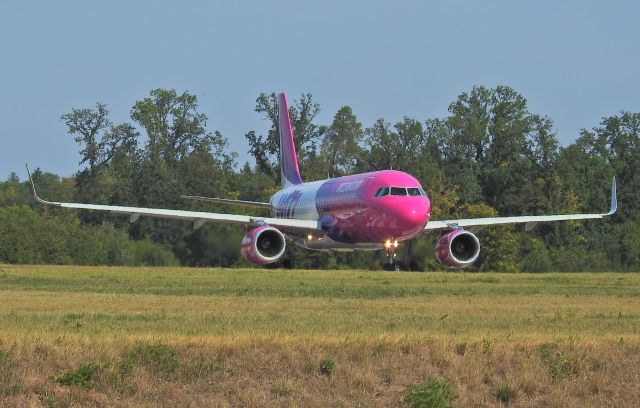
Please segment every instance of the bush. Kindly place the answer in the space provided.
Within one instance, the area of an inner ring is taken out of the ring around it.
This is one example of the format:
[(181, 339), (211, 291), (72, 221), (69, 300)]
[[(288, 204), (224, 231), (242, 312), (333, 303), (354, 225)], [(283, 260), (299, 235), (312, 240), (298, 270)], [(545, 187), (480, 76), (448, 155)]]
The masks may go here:
[(404, 400), (413, 408), (446, 408), (453, 407), (452, 401), (458, 398), (458, 394), (453, 384), (446, 380), (435, 377), (432, 377), (424, 383), (420, 385), (410, 385), (406, 391)]
[(549, 374), (552, 380), (558, 380), (573, 375), (578, 375), (584, 367), (584, 361), (583, 356), (576, 352), (567, 352), (560, 350), (555, 350), (552, 346), (545, 345), (540, 350), (541, 360), (547, 364), (549, 370)]
[(149, 240), (144, 240), (140, 241), (129, 241), (129, 248), (127, 264), (131, 266), (174, 266), (179, 264), (178, 260), (170, 250)]
[(329, 356), (325, 356), (320, 362), (320, 372), (323, 374), (328, 376), (331, 375), (335, 367), (335, 362), (333, 358)]
[(544, 243), (539, 239), (532, 238), (525, 240), (523, 246), (523, 251), (526, 253), (522, 260), (521, 266), (521, 270), (525, 272), (550, 272), (553, 268), (553, 263), (548, 249)]
[(138, 266), (175, 265), (179, 262), (167, 248), (149, 241), (132, 241), (126, 232), (118, 230), (107, 224), (98, 226), (84, 226), (73, 216), (42, 216), (27, 206), (15, 207), (0, 208), (0, 263), (39, 264), (121, 265)]
[(67, 372), (61, 376), (54, 377), (53, 380), (58, 383), (64, 385), (79, 385), (84, 388), (93, 388), (97, 384), (93, 380), (93, 375), (104, 367), (93, 363), (88, 363), (81, 366), (79, 370)]

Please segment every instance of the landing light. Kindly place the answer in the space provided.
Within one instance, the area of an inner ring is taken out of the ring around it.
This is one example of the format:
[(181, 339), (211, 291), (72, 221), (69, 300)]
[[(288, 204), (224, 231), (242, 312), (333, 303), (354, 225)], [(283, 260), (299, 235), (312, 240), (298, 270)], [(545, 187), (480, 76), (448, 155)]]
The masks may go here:
[(396, 240), (387, 239), (384, 243), (384, 247), (387, 249), (389, 249), (393, 246), (395, 248), (397, 248), (399, 245), (398, 241)]
[(309, 234), (307, 237), (308, 240), (312, 240), (313, 238), (313, 236)]

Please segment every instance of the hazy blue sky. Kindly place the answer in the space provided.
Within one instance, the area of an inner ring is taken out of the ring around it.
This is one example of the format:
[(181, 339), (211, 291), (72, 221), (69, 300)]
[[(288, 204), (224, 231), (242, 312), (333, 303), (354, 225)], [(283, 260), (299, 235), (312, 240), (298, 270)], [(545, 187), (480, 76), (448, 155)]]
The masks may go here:
[(407, 115), (423, 120), (443, 115), (456, 96), (476, 84), (490, 86), (509, 84), (528, 99), (531, 111), (552, 117), (562, 144), (573, 142), (580, 129), (596, 126), (601, 117), (623, 110), (640, 111), (640, 23), (640, 3), (636, 1), (393, 1), (228, 1), (4, 1), (0, 3), (0, 180), (13, 171), (24, 177), (24, 163), (66, 176), (78, 171), (78, 149), (58, 117), (76, 107), (92, 106), (98, 101), (108, 104), (114, 123), (129, 120), (129, 109), (135, 101), (144, 98), (152, 88), (163, 87), (194, 93), (200, 98), (201, 110), (209, 116), (209, 128), (219, 130), (229, 139), (232, 149), (240, 153), (241, 163), (248, 158), (244, 135), (251, 128), (264, 133), (269, 125), (253, 111), (257, 94), (263, 91), (285, 90), (290, 99), (309, 91), (321, 105), (320, 123), (328, 123), (341, 105), (350, 105), (365, 127), (381, 116), (392, 123)]

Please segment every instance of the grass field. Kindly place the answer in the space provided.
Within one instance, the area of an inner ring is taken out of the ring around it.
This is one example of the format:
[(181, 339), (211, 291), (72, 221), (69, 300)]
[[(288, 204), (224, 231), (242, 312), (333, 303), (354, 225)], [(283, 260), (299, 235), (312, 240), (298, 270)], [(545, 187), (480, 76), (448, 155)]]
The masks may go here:
[(0, 265), (0, 406), (288, 406), (311, 407), (338, 406), (412, 406), (403, 400), (409, 387), (435, 377), (449, 381), (459, 396), (452, 402), (463, 407), (502, 406), (601, 406), (636, 407), (640, 398), (640, 274), (538, 274), (406, 273), (354, 271), (325, 271), (123, 268)]

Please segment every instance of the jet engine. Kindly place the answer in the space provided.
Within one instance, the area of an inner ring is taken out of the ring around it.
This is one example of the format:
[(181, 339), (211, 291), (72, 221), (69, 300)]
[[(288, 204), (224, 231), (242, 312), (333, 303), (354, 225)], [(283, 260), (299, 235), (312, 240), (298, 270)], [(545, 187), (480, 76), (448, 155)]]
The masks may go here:
[(253, 229), (244, 236), (241, 245), (241, 253), (246, 260), (255, 264), (262, 265), (270, 264), (279, 260), (285, 252), (286, 245), (285, 238), (282, 232), (275, 228), (267, 225), (265, 225)]
[(440, 263), (449, 268), (463, 269), (469, 266), (475, 262), (479, 255), (480, 251), (480, 246), (478, 238), (472, 233), (463, 229), (457, 229), (444, 234), (437, 243), (435, 253), (437, 258)]

